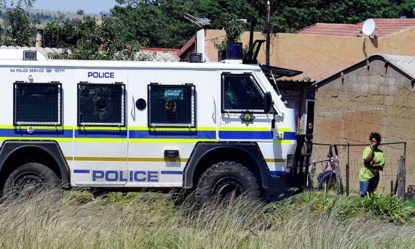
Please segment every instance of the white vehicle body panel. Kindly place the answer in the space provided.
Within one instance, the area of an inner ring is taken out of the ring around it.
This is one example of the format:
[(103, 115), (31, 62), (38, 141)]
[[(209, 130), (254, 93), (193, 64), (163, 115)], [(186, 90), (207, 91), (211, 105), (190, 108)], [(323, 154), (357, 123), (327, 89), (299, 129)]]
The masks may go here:
[[(39, 141), (48, 140), (57, 141), (69, 167), (71, 186), (110, 187), (183, 187), (183, 172), (195, 146), (199, 142), (257, 142), (272, 175), (285, 174), (287, 154), (293, 154), (296, 145), (295, 138), (295, 123), (293, 110), (287, 108), (257, 65), (228, 64), (220, 63), (145, 62), (87, 61), (53, 60), (27, 61), (17, 60), (0, 60), (0, 73), (1, 77), (0, 96), (2, 103), (2, 115), (0, 115), (0, 143), (12, 140)], [(15, 82), (34, 83), (45, 83), (58, 82), (62, 84), (62, 126), (14, 125), (14, 90), (13, 86)], [(78, 126), (78, 98), (77, 85), (81, 82), (87, 82), (91, 84), (125, 84), (125, 126)], [(161, 85), (177, 85), (192, 84), (195, 89), (195, 127), (153, 127), (149, 125), (148, 115), (149, 101), (149, 86), (152, 82)], [(224, 73), (239, 75), (250, 74), (262, 92), (271, 92), (272, 97), (277, 115), (269, 113), (254, 113), (252, 123), (242, 121), (243, 113), (222, 112), (221, 80)], [(173, 159), (165, 158), (165, 150), (178, 151), (180, 157)], [(147, 107), (141, 111), (135, 106), (138, 99), (146, 100)], [(275, 128), (272, 128), (272, 121), (275, 117)]]

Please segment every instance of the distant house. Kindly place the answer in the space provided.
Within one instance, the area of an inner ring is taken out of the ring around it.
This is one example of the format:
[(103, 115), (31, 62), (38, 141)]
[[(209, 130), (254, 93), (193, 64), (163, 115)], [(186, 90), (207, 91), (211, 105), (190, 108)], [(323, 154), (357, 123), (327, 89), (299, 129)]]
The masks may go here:
[[(0, 49), (15, 49), (19, 50), (24, 49), (31, 50), (35, 50), (37, 51), (47, 58), (52, 55), (55, 54), (59, 54), (63, 52), (63, 49), (57, 48), (52, 48), (34, 47), (29, 47), (11, 46), (0, 46)], [(22, 58), (23, 60), (23, 57)]]
[(180, 57), (178, 55), (179, 49), (158, 48), (142, 48), (140, 51), (140, 53), (151, 55), (153, 55), (151, 60), (158, 61), (172, 62), (176, 62), (180, 61)]
[[(143, 48), (135, 55), (138, 57), (144, 57), (149, 60), (156, 61), (173, 62), (177, 62), (181, 59), (176, 55), (179, 50), (175, 49), (153, 48)], [(35, 50), (42, 54), (46, 58), (52, 58), (53, 55), (60, 54), (65, 50), (61, 48), (34, 47), (30, 47), (10, 46), (0, 46), (0, 49), (26, 49)]]
[[(407, 184), (415, 184), (415, 154), (411, 153), (415, 145), (415, 94), (415, 56), (407, 56), (380, 54), (371, 56), (335, 73), (315, 84), (317, 89), (315, 102), (314, 131), (313, 143), (340, 144), (369, 144), (369, 134), (375, 131), (381, 134), (383, 143), (405, 142), (408, 144), (397, 144), (380, 146), (385, 152), (387, 160), (385, 169), (381, 174), (381, 182), (387, 193), (390, 189), (391, 182), (396, 183), (396, 178), (399, 157), (406, 154), (406, 160)], [(356, 190), (358, 182), (358, 171), (362, 163), (362, 155), (363, 147), (352, 147), (347, 152), (345, 146), (339, 149), (342, 170), (347, 163), (350, 167), (350, 176)], [(314, 160), (324, 159), (327, 153), (327, 146), (313, 146), (313, 156)]]

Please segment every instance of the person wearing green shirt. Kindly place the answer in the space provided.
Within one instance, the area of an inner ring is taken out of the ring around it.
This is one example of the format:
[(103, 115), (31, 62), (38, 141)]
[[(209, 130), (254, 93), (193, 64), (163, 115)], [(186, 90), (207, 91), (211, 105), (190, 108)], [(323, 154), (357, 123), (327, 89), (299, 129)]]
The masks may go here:
[(365, 148), (363, 154), (363, 165), (359, 173), (360, 190), (359, 192), (361, 197), (363, 197), (368, 193), (374, 192), (378, 185), (380, 179), (379, 175), (379, 171), (382, 171), (384, 166), (385, 162), (384, 152), (378, 148), (381, 142), (381, 135), (376, 132), (372, 132), (369, 137), (370, 142), (370, 146)]

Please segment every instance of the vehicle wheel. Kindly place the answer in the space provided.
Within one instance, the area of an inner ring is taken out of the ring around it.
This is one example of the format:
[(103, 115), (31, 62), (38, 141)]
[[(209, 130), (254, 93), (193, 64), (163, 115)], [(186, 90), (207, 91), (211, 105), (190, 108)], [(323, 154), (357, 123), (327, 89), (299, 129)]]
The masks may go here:
[(171, 198), (173, 202), (174, 206), (181, 206), (185, 204), (186, 204), (187, 198), (189, 195), (189, 191), (184, 189), (180, 191), (173, 191), (169, 194), (171, 194)]
[(61, 182), (58, 176), (49, 168), (42, 164), (38, 163), (27, 163), (13, 170), (8, 177), (5, 183), (3, 191), (3, 196), (13, 196), (17, 197), (29, 195), (40, 192), (41, 190), (58, 188)]
[(218, 198), (219, 201), (230, 201), (242, 195), (254, 199), (259, 197), (260, 193), (258, 184), (251, 171), (249, 171), (246, 167), (239, 163), (226, 161), (214, 165), (204, 172), (199, 181), (196, 191), (198, 206), (202, 206), (213, 198)]

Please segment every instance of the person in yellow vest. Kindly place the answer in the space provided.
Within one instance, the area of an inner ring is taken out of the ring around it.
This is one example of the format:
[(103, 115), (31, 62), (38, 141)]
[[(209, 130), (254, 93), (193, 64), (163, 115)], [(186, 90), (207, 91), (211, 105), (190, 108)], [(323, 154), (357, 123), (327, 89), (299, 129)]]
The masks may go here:
[(376, 189), (378, 185), (380, 179), (379, 172), (382, 171), (385, 164), (385, 159), (384, 152), (378, 148), (381, 142), (381, 135), (376, 132), (372, 132), (369, 137), (370, 142), (370, 146), (366, 147), (363, 152), (363, 165), (359, 173), (360, 190), (359, 192), (361, 197), (365, 197), (367, 193), (373, 193)]

